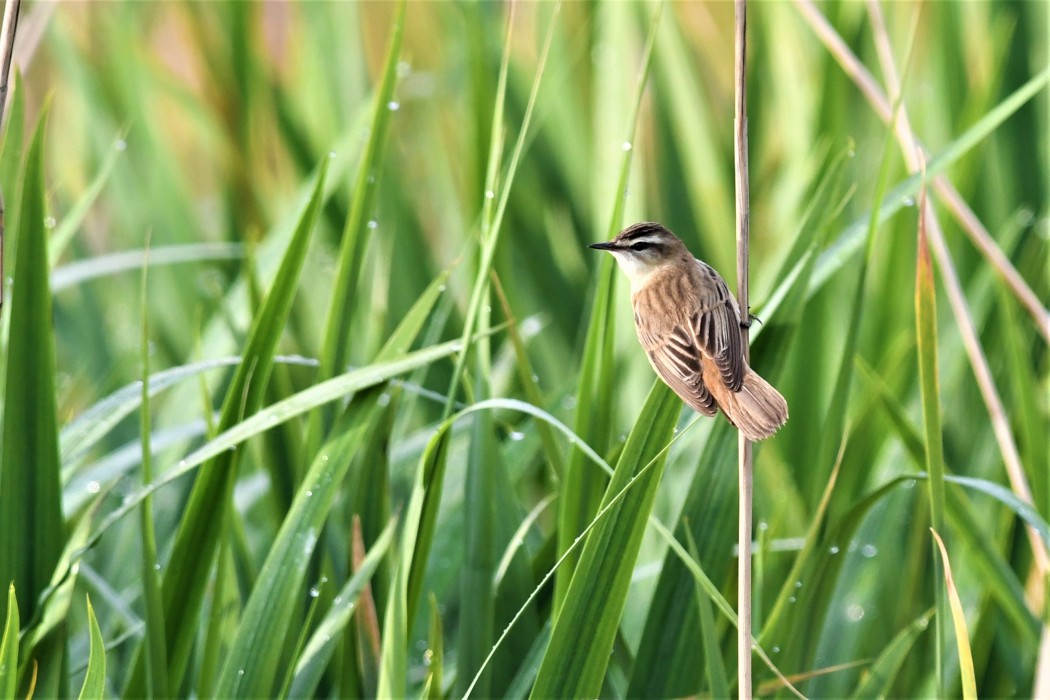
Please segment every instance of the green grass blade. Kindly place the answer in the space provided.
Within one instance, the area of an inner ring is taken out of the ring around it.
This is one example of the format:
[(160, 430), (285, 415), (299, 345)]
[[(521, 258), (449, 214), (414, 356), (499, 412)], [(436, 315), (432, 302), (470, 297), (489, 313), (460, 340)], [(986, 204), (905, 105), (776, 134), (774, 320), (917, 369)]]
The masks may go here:
[(61, 223), (57, 225), (51, 237), (51, 245), (49, 253), (49, 259), (52, 267), (56, 264), (78, 230), (82, 226), (87, 215), (109, 179), (117, 160), (126, 149), (126, 144), (124, 140), (126, 133), (121, 133), (116, 137), (114, 145), (107, 154), (95, 177), (75, 204), (69, 210)]
[[(589, 321), (576, 393), (575, 432), (590, 445), (602, 452), (609, 447), (613, 430), (614, 360), (615, 312), (613, 288), (617, 273), (614, 262), (603, 255), (599, 267), (599, 277)], [(567, 463), (559, 501), (557, 555), (564, 554), (592, 519), (600, 506), (604, 485), (602, 481), (589, 478), (584, 458), (578, 451), (572, 450)], [(606, 230), (606, 240), (611, 239), (622, 226), (624, 209), (624, 194), (629, 180), (638, 115), (649, 76), (654, 45), (656, 40), (663, 3), (657, 3), (652, 18), (629, 114), (624, 127), (624, 143), (628, 145), (622, 152)], [(555, 612), (561, 608), (579, 556), (570, 553), (557, 573), (555, 581), (554, 606)], [(605, 6), (604, 12), (619, 11), (611, 6)]]
[[(333, 284), (324, 328), (318, 380), (327, 380), (349, 362), (350, 336), (348, 332), (365, 252), (373, 227), (367, 225), (374, 210), (379, 184), (378, 172), (393, 113), (393, 96), (404, 29), (406, 2), (402, 0), (398, 5), (391, 29), (380, 83), (375, 93), (370, 120), (365, 126), (368, 136), (359, 160), (351, 200), (350, 209), (342, 234), (335, 279)], [(311, 455), (322, 434), (322, 411), (309, 423), (306, 452)]]
[[(608, 504), (623, 488), (632, 488), (589, 535), (580, 557), (579, 564), (553, 628), (550, 642), (533, 689), (532, 697), (594, 697), (599, 694), (625, 601), (629, 583), (665, 460), (658, 456), (670, 440), (681, 406), (680, 400), (662, 383), (656, 382), (627, 441), (602, 504)], [(647, 467), (654, 459), (653, 469)]]
[(4, 631), (0, 643), (0, 697), (4, 700), (13, 700), (16, 696), (18, 677), (19, 637), (19, 614), (15, 592), (13, 584), (8, 586), (7, 606), (5, 616)]
[(84, 680), (78, 698), (82, 700), (100, 700), (105, 696), (106, 676), (106, 661), (105, 644), (89, 597), (87, 603), (87, 614), (90, 637), (90, 647), (88, 664)]
[[(38, 597), (48, 585), (67, 539), (62, 515), (55, 376), (56, 368), (51, 294), (46, 282), (48, 268), (44, 165), (44, 143), (47, 120), (46, 110), (38, 123), (26, 160), (12, 295), (6, 302), (11, 305), (10, 332), (4, 400), (3, 442), (0, 460), (0, 582), (14, 585), (19, 594), (20, 617), (29, 620), (37, 610)], [(42, 673), (49, 677), (61, 673), (59, 657), (40, 659)]]
[[(372, 421), (359, 415), (359, 411), (349, 411), (339, 422), (302, 481), (295, 498), (255, 583), (235, 639), (227, 657), (216, 691), (219, 697), (265, 697), (274, 694), (273, 684), (279, 673), (284, 645), (284, 634), (301, 602), (297, 598), (322, 527), (362, 438)], [(382, 408), (373, 403), (365, 412), (382, 412)]]
[[(696, 601), (698, 612), (700, 632), (703, 643), (704, 660), (709, 692), (712, 697), (719, 698), (730, 698), (729, 684), (726, 671), (720, 651), (710, 600), (698, 582), (696, 588)], [(686, 522), (685, 531), (688, 542), (690, 556), (696, 561), (700, 560), (699, 552), (691, 530)]]
[[(163, 584), (168, 656), (168, 675), (172, 678), (183, 677), (197, 633), (199, 616), (205, 590), (218, 546), (220, 530), (236, 476), (237, 453), (227, 451), (218, 455), (197, 479), (178, 532)], [(218, 428), (222, 432), (237, 424), (243, 415), (255, 413), (260, 406), (272, 366), (276, 348), (289, 313), (313, 227), (320, 207), (327, 164), (327, 159), (320, 168), (312, 193), (306, 202), (266, 301), (254, 320), (240, 365), (234, 375), (223, 403)], [(138, 670), (128, 688), (129, 695), (141, 694), (144, 690), (142, 674)]]
[(907, 658), (919, 636), (928, 628), (929, 621), (933, 614), (932, 610), (914, 621), (895, 636), (869, 668), (851, 697), (855, 700), (873, 700), (889, 697), (896, 676)]
[(975, 678), (974, 666), (965, 616), (956, 586), (952, 574), (951, 564), (943, 541), (936, 531), (931, 530), (942, 560), (948, 599), (949, 599), (962, 677), (962, 695), (965, 700), (974, 700), (978, 697)]
[[(146, 631), (144, 646), (148, 695), (152, 697), (167, 697), (169, 693), (166, 669), (165, 629), (152, 497), (148, 497), (143, 501), (140, 513), (143, 595), (146, 612), (145, 617)], [(148, 312), (148, 267), (144, 263), (141, 279), (141, 296), (142, 300), (141, 317), (141, 400), (142, 404), (140, 426), (142, 481), (144, 486), (153, 481), (151, 438), (152, 428), (150, 393), (150, 338)]]
[[(933, 529), (938, 532), (944, 532), (945, 513), (944, 458), (943, 451), (937, 337), (936, 302), (932, 264), (926, 232), (926, 211), (925, 190), (923, 190), (919, 205), (918, 252), (916, 265), (915, 318), (918, 349), (917, 357), (922, 400), (923, 426), (923, 442), (925, 450), (931, 520)], [(943, 695), (945, 679), (943, 660), (944, 641), (947, 637), (948, 611), (943, 589), (938, 581), (945, 576), (941, 568), (941, 560), (934, 551), (936, 618), (936, 646), (938, 687)]]

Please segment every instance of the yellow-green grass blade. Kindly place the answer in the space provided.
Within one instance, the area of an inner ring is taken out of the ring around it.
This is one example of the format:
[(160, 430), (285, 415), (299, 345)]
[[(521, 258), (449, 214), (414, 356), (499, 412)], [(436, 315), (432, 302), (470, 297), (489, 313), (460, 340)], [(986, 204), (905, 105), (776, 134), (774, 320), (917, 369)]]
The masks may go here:
[(851, 696), (854, 700), (873, 700), (890, 696), (895, 678), (915, 644), (918, 638), (928, 627), (934, 611), (930, 610), (900, 631), (879, 655), (866, 671), (857, 687)]
[[(599, 267), (599, 276), (589, 322), (576, 391), (576, 408), (574, 430), (588, 444), (603, 452), (609, 448), (614, 428), (613, 398), (615, 387), (614, 346), (616, 310), (614, 306), (614, 282), (617, 272), (610, 256), (603, 255)], [(572, 449), (567, 462), (559, 500), (557, 556), (564, 554), (598, 511), (606, 482), (589, 470), (582, 454)], [(654, 10), (629, 113), (624, 126), (624, 142), (611, 202), (603, 206), (611, 213), (605, 229), (605, 240), (611, 239), (623, 224), (625, 192), (629, 180), (639, 111), (649, 76), (654, 44), (658, 33), (659, 19), (663, 6), (661, 1)], [(571, 551), (555, 577), (554, 608), (556, 615), (563, 602), (579, 556)], [(598, 11), (604, 13), (624, 12), (626, 8), (604, 5)], [(596, 78), (603, 81), (610, 79), (600, 70)]]
[(13, 700), (16, 696), (18, 681), (19, 633), (19, 614), (14, 585), (10, 584), (8, 588), (7, 605), (4, 620), (3, 633), (0, 639), (0, 697), (4, 700)]
[[(3, 443), (0, 454), (0, 582), (6, 585), (14, 584), (19, 595), (20, 617), (27, 620), (39, 614), (38, 597), (48, 586), (67, 538), (62, 513), (55, 377), (56, 371), (51, 292), (47, 285), (48, 264), (44, 170), (44, 142), (47, 119), (46, 109), (40, 118), (27, 155), (24, 173), (12, 294), (5, 304), (11, 306), (10, 331), (4, 401)], [(53, 687), (49, 680), (57, 680), (62, 673), (62, 648), (51, 647), (52, 654), (40, 656), (43, 688)], [(31, 644), (23, 647), (23, 655), (35, 654)]]
[(663, 383), (657, 382), (651, 391), (629, 436), (603, 501), (603, 506), (630, 485), (631, 489), (589, 534), (571, 583), (552, 630), (551, 639), (532, 692), (532, 697), (595, 697), (600, 691), (625, 602), (630, 579), (664, 465), (661, 454), (670, 440), (682, 403)]
[[(200, 610), (237, 471), (237, 451), (228, 451), (218, 455), (198, 476), (182, 519), (163, 582), (164, 612), (169, 678), (183, 678), (197, 633)], [(228, 387), (217, 429), (224, 431), (239, 423), (242, 417), (257, 412), (263, 398), (275, 354), (298, 284), (307, 248), (320, 206), (327, 164), (325, 160), (320, 169), (311, 194), (304, 205), (293, 235), (264, 305), (256, 316), (243, 353), (243, 359)], [(137, 669), (126, 691), (132, 695), (144, 693), (144, 673)]]
[(83, 223), (87, 215), (109, 179), (117, 160), (126, 149), (125, 132), (121, 132), (114, 138), (114, 143), (101, 164), (95, 177), (78, 200), (69, 210), (51, 235), (51, 247), (49, 251), (49, 262), (53, 268)]
[(965, 700), (976, 700), (977, 694), (973, 660), (969, 640), (969, 635), (965, 616), (959, 594), (953, 578), (951, 564), (943, 540), (937, 532), (931, 529), (934, 539), (942, 560), (945, 584), (953, 622), (962, 680), (962, 695)]
[(78, 698), (82, 700), (100, 700), (105, 696), (106, 678), (106, 655), (105, 644), (89, 597), (86, 602), (87, 606), (87, 614), (90, 642), (88, 665), (84, 679)]

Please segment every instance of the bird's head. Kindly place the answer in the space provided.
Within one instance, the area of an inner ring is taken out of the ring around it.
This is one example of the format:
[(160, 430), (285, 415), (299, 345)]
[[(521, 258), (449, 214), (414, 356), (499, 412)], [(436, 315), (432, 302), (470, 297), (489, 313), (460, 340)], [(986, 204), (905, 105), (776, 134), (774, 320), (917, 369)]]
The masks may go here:
[(612, 241), (593, 244), (588, 247), (610, 252), (629, 279), (634, 290), (640, 289), (652, 274), (683, 259), (691, 260), (692, 258), (683, 242), (669, 230), (660, 224), (652, 222), (641, 222), (625, 228)]

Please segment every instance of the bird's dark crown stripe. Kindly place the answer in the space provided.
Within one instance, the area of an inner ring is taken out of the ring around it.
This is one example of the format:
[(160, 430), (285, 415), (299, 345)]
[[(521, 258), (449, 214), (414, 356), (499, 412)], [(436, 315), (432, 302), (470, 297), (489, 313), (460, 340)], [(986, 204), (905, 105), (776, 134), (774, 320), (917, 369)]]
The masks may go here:
[(657, 224), (644, 223), (638, 224), (628, 229), (621, 234), (621, 239), (625, 241), (633, 241), (639, 238), (652, 235), (656, 237), (662, 238), (665, 231), (663, 227)]

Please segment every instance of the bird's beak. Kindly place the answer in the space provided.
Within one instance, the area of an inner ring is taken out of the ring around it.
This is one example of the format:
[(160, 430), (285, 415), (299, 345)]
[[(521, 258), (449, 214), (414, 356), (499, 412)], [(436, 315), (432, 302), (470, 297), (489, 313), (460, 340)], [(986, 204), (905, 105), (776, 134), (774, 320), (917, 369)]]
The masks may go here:
[(615, 242), (609, 241), (611, 242), (605, 242), (592, 244), (587, 247), (599, 250), (614, 251), (619, 249), (619, 246)]

